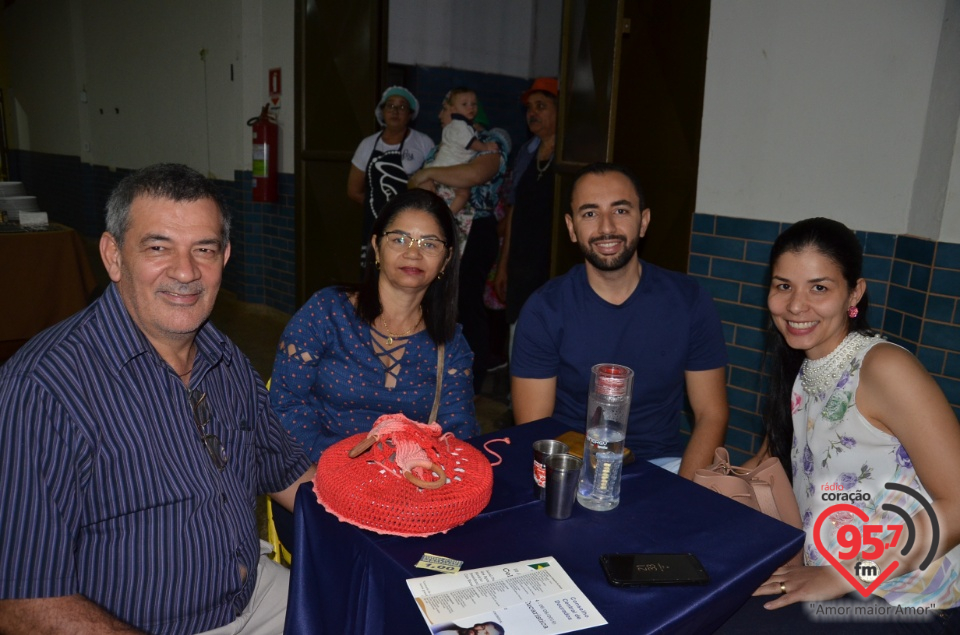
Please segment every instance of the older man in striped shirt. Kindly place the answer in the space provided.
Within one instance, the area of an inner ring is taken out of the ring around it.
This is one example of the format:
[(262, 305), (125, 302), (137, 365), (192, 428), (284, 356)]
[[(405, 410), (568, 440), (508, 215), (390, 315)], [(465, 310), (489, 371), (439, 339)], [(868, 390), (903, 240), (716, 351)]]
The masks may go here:
[(313, 467), (270, 410), (265, 387), (240, 350), (208, 321), (230, 252), (229, 215), (214, 185), (192, 168), (163, 163), (134, 173), (122, 180), (107, 202), (107, 228), (99, 247), (112, 284), (89, 308), (35, 337), (0, 370), (0, 632), (282, 633), (287, 587), (286, 571), (264, 557), (254, 513), (256, 495), (266, 493), (291, 510), (297, 485), (312, 479)]

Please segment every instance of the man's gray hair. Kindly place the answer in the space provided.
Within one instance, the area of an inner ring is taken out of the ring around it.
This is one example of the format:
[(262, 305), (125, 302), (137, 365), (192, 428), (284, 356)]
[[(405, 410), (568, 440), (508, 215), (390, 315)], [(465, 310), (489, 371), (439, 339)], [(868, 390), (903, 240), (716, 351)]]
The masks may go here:
[(183, 164), (161, 163), (140, 169), (123, 178), (111, 193), (106, 206), (106, 229), (121, 247), (130, 224), (130, 211), (134, 200), (138, 197), (152, 197), (180, 202), (190, 202), (206, 199), (214, 201), (220, 213), (222, 223), (221, 238), (223, 248), (229, 241), (231, 215), (219, 190), (215, 184), (197, 171)]

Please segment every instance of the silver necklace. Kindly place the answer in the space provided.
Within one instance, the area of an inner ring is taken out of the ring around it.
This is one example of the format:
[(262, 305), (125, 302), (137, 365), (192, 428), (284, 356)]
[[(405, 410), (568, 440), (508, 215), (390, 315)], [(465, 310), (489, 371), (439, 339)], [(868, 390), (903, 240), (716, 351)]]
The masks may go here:
[(805, 359), (802, 364), (800, 373), (802, 387), (807, 394), (813, 396), (824, 394), (827, 390), (835, 387), (855, 355), (874, 338), (857, 332), (851, 332), (844, 339), (832, 352), (825, 356), (815, 360)]
[(540, 162), (539, 158), (536, 159), (537, 181), (540, 181), (543, 176), (549, 168), (552, 162), (553, 157), (552, 153), (542, 168), (540, 166)]

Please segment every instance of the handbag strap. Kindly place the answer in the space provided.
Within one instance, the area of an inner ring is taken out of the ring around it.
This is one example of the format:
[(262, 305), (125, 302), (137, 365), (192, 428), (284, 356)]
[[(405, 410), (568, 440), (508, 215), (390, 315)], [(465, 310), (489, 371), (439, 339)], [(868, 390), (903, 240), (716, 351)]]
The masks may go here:
[(442, 383), (445, 355), (445, 344), (441, 342), (438, 346), (437, 371), (435, 397), (429, 418), (426, 423), (432, 423), (436, 421), (440, 402)]
[(776, 519), (786, 522), (782, 517), (771, 485), (767, 482), (760, 479), (752, 479), (750, 483), (752, 487), (761, 512)]

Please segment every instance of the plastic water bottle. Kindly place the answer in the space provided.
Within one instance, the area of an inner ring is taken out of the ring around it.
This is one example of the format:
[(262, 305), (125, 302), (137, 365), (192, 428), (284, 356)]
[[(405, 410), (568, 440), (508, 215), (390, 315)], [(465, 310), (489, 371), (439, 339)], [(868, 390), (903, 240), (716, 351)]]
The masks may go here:
[(577, 502), (588, 509), (603, 511), (613, 509), (619, 504), (624, 445), (630, 408), (634, 373), (629, 367), (613, 364), (597, 364), (592, 369), (589, 393), (583, 461), (578, 488)]

